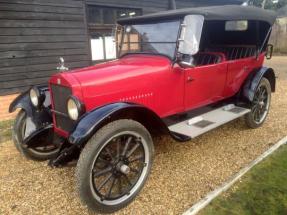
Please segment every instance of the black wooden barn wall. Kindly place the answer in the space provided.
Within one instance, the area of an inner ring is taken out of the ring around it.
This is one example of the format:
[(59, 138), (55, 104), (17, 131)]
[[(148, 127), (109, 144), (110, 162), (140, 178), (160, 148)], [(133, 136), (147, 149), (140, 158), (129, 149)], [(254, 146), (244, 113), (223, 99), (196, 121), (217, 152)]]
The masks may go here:
[(90, 5), (94, 5), (105, 6), (114, 7), (131, 8), (135, 8), (142, 9), (143, 14), (151, 13), (161, 11), (166, 10), (169, 8), (170, 4), (170, 0), (86, 0), (87, 4)]
[(59, 61), (58, 59), (61, 55), (65, 58), (67, 66), (71, 68), (83, 67), (89, 65), (90, 61), (85, 20), (85, 14), (84, 0), (0, 0), (0, 95), (13, 93), (22, 91), (31, 85), (46, 83), (50, 75), (57, 72), (56, 68)]
[[(23, 91), (32, 85), (47, 83), (48, 78), (54, 73), (57, 72), (58, 60), (60, 56), (64, 57), (66, 64), (69, 68), (75, 68), (87, 66), (91, 64), (91, 59), (87, 32), (86, 15), (86, 5), (94, 5), (125, 8), (138, 8), (142, 10), (143, 14), (156, 12), (169, 9), (171, 5), (171, 0), (0, 0), (0, 95), (10, 94)], [(176, 0), (176, 4), (177, 8), (191, 7), (213, 3), (213, 4), (238, 3), (243, 2), (243, 0)]]
[[(104, 6), (117, 7), (137, 8), (142, 9), (143, 13), (143, 14), (156, 12), (170, 9), (172, 0), (86, 0), (87, 4), (94, 5)], [(234, 4), (239, 5), (246, 1), (247, 0), (175, 0), (177, 10), (178, 9), (190, 7), (206, 6), (211, 5), (215, 5)]]

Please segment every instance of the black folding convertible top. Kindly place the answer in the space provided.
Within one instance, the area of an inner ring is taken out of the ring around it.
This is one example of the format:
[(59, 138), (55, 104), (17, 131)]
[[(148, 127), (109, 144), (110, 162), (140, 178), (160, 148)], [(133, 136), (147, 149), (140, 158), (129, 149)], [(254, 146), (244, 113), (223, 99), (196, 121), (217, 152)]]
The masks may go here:
[(275, 12), (269, 10), (265, 10), (255, 7), (248, 6), (228, 5), (223, 6), (213, 6), (207, 7), (187, 8), (183, 9), (171, 10), (150, 14), (131, 18), (127, 18), (118, 20), (118, 24), (130, 24), (142, 22), (146, 22), (150, 21), (167, 19), (171, 18), (180, 18), (186, 15), (203, 15), (205, 18), (205, 20), (246, 20), (265, 21), (271, 25), (275, 22), (276, 16)]

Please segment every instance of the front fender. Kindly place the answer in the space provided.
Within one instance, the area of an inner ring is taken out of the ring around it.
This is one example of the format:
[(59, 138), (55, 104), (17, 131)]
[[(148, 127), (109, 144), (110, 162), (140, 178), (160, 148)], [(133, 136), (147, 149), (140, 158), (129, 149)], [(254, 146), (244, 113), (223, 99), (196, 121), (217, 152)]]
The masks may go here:
[(34, 148), (33, 147), (45, 146), (51, 144), (53, 141), (54, 143), (53, 139), (54, 135), (53, 126), (52, 124), (48, 124), (48, 125), (42, 127), (30, 133), (28, 137), (23, 140), (23, 146), (28, 148), (30, 147)]
[(275, 92), (276, 79), (274, 71), (272, 68), (265, 67), (261, 67), (261, 68), (254, 71), (248, 78), (244, 85), (243, 90), (243, 96), (250, 101), (253, 101), (254, 96), (257, 88), (262, 78), (264, 77), (268, 79), (270, 83), (272, 92)]
[(9, 107), (9, 113), (11, 113), (15, 111), (15, 110), (19, 108), (25, 110), (28, 116), (31, 116), (33, 111), (33, 106), (30, 100), (29, 93), (29, 91), (27, 91), (21, 94), (13, 100)]
[(50, 109), (51, 102), (50, 99), (50, 95), (47, 87), (39, 87), (39, 89), (44, 90), (46, 95), (46, 99), (45, 100), (42, 108), (40, 109), (36, 109), (31, 102), (29, 94), (29, 90), (21, 94), (16, 98), (13, 100), (9, 107), (9, 112), (11, 113), (15, 111), (17, 109), (21, 109), (25, 111), (26, 113), (27, 119), (31, 121), (33, 123), (33, 127), (35, 127), (35, 129), (41, 128), (46, 125), (48, 124), (52, 124), (52, 115)]
[(94, 133), (104, 125), (114, 120), (122, 118), (129, 118), (134, 119), (138, 117), (139, 121), (144, 124), (149, 123), (164, 131), (168, 132), (168, 129), (162, 120), (152, 111), (145, 107), (141, 105), (128, 103), (114, 103), (107, 105), (103, 106), (83, 115), (79, 120), (73, 132), (69, 135), (68, 140), (70, 143), (80, 145), (85, 144), (91, 137)]

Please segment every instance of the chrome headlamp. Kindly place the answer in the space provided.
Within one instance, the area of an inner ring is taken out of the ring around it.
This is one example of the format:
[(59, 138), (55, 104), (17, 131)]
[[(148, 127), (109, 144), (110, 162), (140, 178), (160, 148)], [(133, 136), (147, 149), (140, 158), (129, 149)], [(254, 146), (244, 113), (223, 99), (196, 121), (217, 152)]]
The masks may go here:
[(38, 108), (42, 106), (44, 101), (45, 101), (46, 95), (45, 97), (45, 92), (43, 92), (36, 87), (32, 87), (34, 88), (31, 88), (29, 93), (31, 102), (32, 103), (34, 107)]
[(85, 111), (84, 106), (76, 97), (72, 96), (68, 99), (67, 104), (67, 111), (70, 118), (71, 119), (75, 121), (81, 116), (84, 112)]

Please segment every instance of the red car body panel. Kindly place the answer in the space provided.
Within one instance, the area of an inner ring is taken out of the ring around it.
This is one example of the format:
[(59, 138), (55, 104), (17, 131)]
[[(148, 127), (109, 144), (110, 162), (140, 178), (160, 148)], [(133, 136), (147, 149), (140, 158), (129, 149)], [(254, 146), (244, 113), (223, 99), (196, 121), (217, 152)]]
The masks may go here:
[[(140, 55), (129, 55), (118, 60), (105, 63), (86, 68), (65, 73), (60, 73), (52, 77), (50, 83), (57, 84), (57, 79), (76, 80), (75, 82), (69, 82), (74, 94), (84, 103), (87, 111), (90, 111), (97, 107), (110, 103), (122, 101), (127, 102), (131, 102), (141, 104), (151, 109), (162, 117), (170, 115), (184, 110), (183, 96), (184, 90), (184, 76), (181, 69), (172, 67), (172, 62), (165, 57), (160, 56)], [(74, 93), (74, 87), (81, 85), (82, 92)]]
[(217, 101), (223, 98), (223, 92), (224, 92), (227, 73), (227, 64), (224, 60), (222, 63), (185, 69), (184, 73), (186, 77), (185, 95), (185, 110), (188, 110), (200, 107)]
[(262, 66), (264, 59), (265, 53), (262, 53), (257, 59), (254, 57), (232, 60), (233, 61), (228, 61), (228, 73), (226, 85), (226, 88), (224, 97), (228, 97), (232, 96), (237, 93), (246, 79), (249, 74), (256, 68), (258, 68)]
[[(222, 62), (210, 65), (184, 68), (173, 62), (165, 56), (139, 54), (127, 55), (117, 60), (112, 61), (85, 68), (57, 74), (51, 77), (49, 84), (59, 84), (71, 88), (73, 95), (77, 97), (85, 106), (87, 112), (104, 105), (115, 102), (130, 102), (140, 104), (154, 111), (160, 117), (164, 117), (190, 110), (210, 104), (232, 96), (236, 94), (249, 74), (253, 69), (261, 66), (265, 55), (261, 54), (257, 60), (253, 57), (231, 61), (226, 61), (224, 54), (220, 53), (215, 53), (222, 57)], [(55, 131), (61, 135), (67, 137), (68, 133), (60, 129), (55, 126)]]

